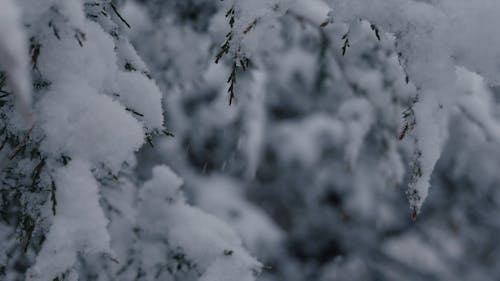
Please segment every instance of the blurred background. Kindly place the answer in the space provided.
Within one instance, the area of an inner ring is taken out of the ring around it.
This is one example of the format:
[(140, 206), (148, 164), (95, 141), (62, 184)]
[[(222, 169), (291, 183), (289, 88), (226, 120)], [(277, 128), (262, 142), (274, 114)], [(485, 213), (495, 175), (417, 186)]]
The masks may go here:
[[(213, 62), (228, 30), (225, 3), (211, 0), (143, 0), (123, 2), (121, 13), (132, 26), (130, 37), (164, 93), (166, 126), (175, 136), (154, 139), (154, 147), (146, 147), (140, 152), (138, 169), (143, 179), (151, 178), (151, 168), (159, 163), (166, 163), (185, 179), (185, 191), (190, 202), (229, 223), (243, 239), (250, 252), (266, 265), (260, 280), (318, 280), (498, 280), (500, 276), (500, 245), (497, 241), (500, 228), (499, 145), (491, 133), (467, 114), (454, 114), (444, 152), (433, 174), (430, 194), (417, 220), (412, 222), (405, 193), (412, 170), (413, 144), (411, 122), (407, 120), (418, 92), (406, 75), (394, 50), (394, 40), (389, 34), (378, 34), (365, 22), (358, 23), (356, 36), (343, 56), (345, 26), (339, 24), (321, 28), (292, 13), (267, 23), (248, 35), (245, 43), (251, 62), (250, 69), (237, 72), (236, 102), (228, 106), (228, 77), (231, 71), (231, 61)], [(483, 105), (497, 118), (499, 91), (488, 87), (478, 75), (464, 71), (458, 73), (466, 91), (462, 94), (467, 102), (483, 101)]]

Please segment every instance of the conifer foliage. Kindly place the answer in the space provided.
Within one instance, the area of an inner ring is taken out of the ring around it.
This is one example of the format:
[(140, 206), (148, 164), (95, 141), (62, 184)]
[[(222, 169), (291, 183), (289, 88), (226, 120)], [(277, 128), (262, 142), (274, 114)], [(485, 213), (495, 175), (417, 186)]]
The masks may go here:
[[(489, 214), (500, 213), (498, 186), (500, 126), (495, 90), (500, 84), (499, 2), (495, 0), (149, 0), (0, 0), (0, 279), (8, 281), (149, 280), (253, 281), (260, 277), (264, 280), (434, 280), (486, 280), (500, 277), (493, 263), (500, 255), (499, 245), (478, 242), (500, 226)], [(409, 208), (414, 223), (401, 214)], [(475, 204), (488, 210), (472, 211)]]
[(152, 144), (154, 136), (165, 133), (161, 92), (126, 35), (131, 26), (120, 12), (120, 3), (109, 1), (21, 1), (1, 0), (0, 52), (2, 168), (0, 243), (1, 280), (175, 280), (180, 275), (205, 280), (253, 280), (261, 265), (242, 248), (241, 242), (231, 229), (220, 221), (184, 203), (180, 189), (182, 182), (168, 167), (156, 168), (153, 179), (143, 184), (134, 172), (136, 152), (147, 142)]

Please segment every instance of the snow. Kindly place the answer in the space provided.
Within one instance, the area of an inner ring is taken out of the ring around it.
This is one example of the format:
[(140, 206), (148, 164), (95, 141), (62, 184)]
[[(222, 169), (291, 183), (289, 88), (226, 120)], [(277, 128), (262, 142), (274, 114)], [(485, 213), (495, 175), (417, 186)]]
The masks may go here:
[[(298, 0), (152, 1), (0, 0), (0, 181), (0, 280), (156, 280), (255, 281), (267, 262), (277, 270), (263, 273), (263, 280), (292, 280), (369, 279), (375, 274), (382, 279), (401, 279), (403, 271), (418, 280), (421, 272), (437, 279), (490, 280), (498, 277), (494, 266), (499, 254), (493, 238), (499, 226), (494, 218), (500, 213), (498, 183), (500, 128), (498, 99), (500, 43), (497, 33), (500, 5), (497, 0)], [(227, 84), (229, 72), (237, 76), (235, 105), (228, 106)], [(401, 186), (406, 186), (413, 218), (423, 210), (424, 214), (417, 222), (409, 222)], [(172, 129), (175, 137), (159, 136), (165, 128)], [(224, 55), (218, 63), (213, 62), (222, 49)]]
[(47, 235), (46, 241), (37, 257), (36, 264), (29, 270), (27, 280), (34, 281), (53, 280), (72, 268), (77, 260), (78, 254), (110, 253), (110, 237), (106, 228), (108, 223), (99, 204), (99, 193), (97, 183), (90, 171), (90, 166), (87, 162), (76, 160), (56, 172), (54, 181), (56, 188), (56, 215)]
[[(53, 83), (37, 106), (40, 120), (46, 135), (43, 146), (46, 151), (56, 157), (62, 154), (86, 159), (95, 166), (104, 163), (114, 171), (118, 170), (122, 162), (126, 161), (132, 153), (139, 149), (144, 142), (144, 127), (149, 130), (163, 128), (163, 117), (161, 109), (161, 95), (155, 83), (139, 73), (128, 73), (118, 70), (117, 59), (112, 39), (97, 24), (88, 22), (84, 31), (86, 35), (86, 41), (81, 48), (73, 37), (64, 37), (60, 40), (44, 42), (39, 60), (39, 68), (43, 70), (43, 75)], [(104, 59), (96, 59), (98, 54), (102, 54)], [(120, 139), (121, 143), (115, 143), (115, 139)], [(101, 125), (94, 129), (96, 123)], [(66, 69), (61, 73), (60, 68)], [(119, 94), (117, 99), (114, 94)]]
[(304, 166), (309, 166), (318, 161), (321, 156), (321, 151), (309, 149), (311, 143), (318, 145), (320, 141), (331, 142), (335, 144), (342, 144), (345, 140), (343, 136), (345, 128), (341, 122), (326, 115), (322, 114), (317, 114), (297, 123), (299, 124), (284, 122), (276, 131), (273, 143), (279, 144), (279, 149), (286, 162), (291, 161), (297, 161), (304, 162)]
[(249, 95), (248, 100), (243, 101), (244, 110), (243, 114), (248, 116), (245, 126), (245, 136), (243, 137), (243, 147), (242, 149), (247, 159), (248, 166), (246, 170), (246, 174), (247, 178), (251, 179), (255, 177), (256, 171), (261, 157), (265, 128), (266, 118), (266, 114), (263, 109), (265, 101), (266, 91), (265, 87), (266, 83), (266, 74), (256, 71), (253, 74), (252, 86), (249, 90)]
[[(283, 241), (283, 231), (276, 225), (256, 206), (244, 199), (241, 193), (242, 189), (241, 184), (233, 180), (228, 179), (220, 175), (211, 176), (213, 177), (200, 179), (197, 184), (198, 188), (198, 195), (196, 201), (196, 205), (210, 214), (214, 215), (222, 220), (232, 227), (242, 239), (244, 246), (254, 253), (260, 252), (264, 249), (270, 251)], [(270, 255), (273, 253), (266, 253)]]
[[(181, 190), (182, 180), (166, 166), (154, 167), (152, 179), (144, 184), (141, 190), (141, 204), (139, 208), (138, 220), (141, 228), (147, 236), (158, 237), (164, 233), (174, 248), (181, 248), (189, 259), (193, 260), (199, 269), (204, 273), (201, 279), (209, 281), (220, 279), (227, 280), (242, 278), (246, 280), (255, 280), (252, 271), (259, 271), (260, 264), (243, 249), (241, 240), (230, 227), (218, 219), (196, 208), (186, 204)], [(222, 265), (231, 265), (232, 271), (221, 270)]]
[(339, 117), (344, 123), (346, 128), (344, 133), (349, 141), (346, 146), (345, 151), (347, 162), (351, 168), (354, 168), (365, 138), (369, 131), (375, 119), (372, 107), (368, 101), (364, 99), (352, 99), (341, 105), (339, 109)]
[(122, 72), (117, 75), (116, 83), (118, 84), (118, 100), (126, 107), (136, 112), (134, 113), (134, 117), (140, 120), (148, 130), (159, 129), (163, 128), (163, 115), (161, 106), (162, 100), (162, 95), (159, 89), (154, 82), (150, 80), (142, 74), (135, 72)]
[(330, 15), (332, 15), (330, 6), (324, 2), (319, 0), (292, 0), (290, 5), (288, 9), (297, 15), (304, 18), (318, 26), (322, 24), (327, 20), (332, 20)]
[[(114, 171), (120, 168), (122, 162), (128, 160), (129, 155), (140, 148), (143, 142), (143, 130), (139, 123), (118, 103), (109, 97), (96, 93), (94, 88), (80, 81), (66, 80), (69, 84), (54, 85), (39, 103), (38, 108), (40, 107), (39, 118), (46, 136), (43, 142), (42, 147), (46, 152), (56, 158), (64, 155), (89, 161), (94, 167), (104, 163)], [(115, 139), (121, 139), (119, 143), (115, 143)], [(95, 124), (101, 125), (95, 128)]]
[[(383, 30), (395, 35), (398, 48), (405, 60), (405, 68), (412, 82), (421, 89), (420, 100), (415, 106), (417, 147), (421, 172), (410, 184), (409, 193), (416, 192), (418, 196), (410, 201), (412, 207), (418, 212), (428, 193), (429, 181), (435, 165), (441, 154), (447, 135), (448, 118), (450, 111), (457, 99), (454, 86), (457, 80), (454, 72), (457, 65), (482, 74), (493, 84), (498, 83), (498, 66), (491, 65), (498, 59), (500, 41), (489, 35), (487, 28), (494, 26), (499, 19), (494, 11), (500, 8), (496, 1), (483, 1), (479, 4), (468, 1), (443, 1), (439, 2), (405, 1), (370, 1), (359, 0), (346, 2), (332, 0), (335, 13), (341, 20), (348, 23), (361, 18), (367, 20)], [(476, 49), (476, 45), (484, 46)], [(476, 42), (486, 42), (485, 45)], [(481, 17), (481, 21), (475, 20)]]
[(105, 90), (109, 90), (110, 86), (114, 80), (114, 74), (118, 71), (117, 60), (117, 56), (114, 50), (114, 44), (112, 38), (107, 34), (103, 30), (98, 24), (88, 21), (82, 31), (85, 35), (86, 39), (83, 45), (80, 47), (78, 42), (75, 38), (72, 29), (66, 30), (61, 30), (61, 40), (56, 40), (52, 37), (47, 37), (39, 43), (42, 45), (38, 62), (38, 67), (41, 71), (44, 77), (53, 83), (63, 83), (69, 78), (78, 79), (96, 89), (96, 92), (103, 94)]
[(428, 193), (430, 179), (435, 166), (441, 155), (447, 136), (448, 118), (457, 101), (455, 86), (458, 78), (455, 74), (455, 68), (460, 66), (480, 74), (491, 84), (499, 84), (498, 73), (499, 67), (497, 62), (500, 57), (500, 40), (492, 35), (496, 31), (490, 29), (499, 24), (496, 12), (500, 7), (496, 1), (482, 0), (480, 4), (464, 0), (458, 1), (398, 1), (394, 0), (386, 1), (357, 0), (353, 1), (296, 1), (284, 3), (273, 13), (270, 8), (259, 2), (243, 4), (237, 1), (231, 4), (240, 12), (233, 31), (242, 32), (232, 44), (238, 55), (251, 57), (258, 52), (252, 42), (259, 41), (245, 36), (244, 27), (253, 19), (264, 19), (263, 25), (270, 24), (288, 10), (318, 27), (327, 20), (347, 25), (346, 39), (352, 45), (358, 43), (371, 25), (380, 30), (395, 35), (397, 50), (401, 53), (405, 70), (411, 81), (419, 90), (419, 101), (415, 106), (415, 116), (416, 162), (420, 170), (410, 183), (408, 193), (416, 195), (410, 198), (411, 208), (418, 213)]
[(412, 236), (404, 236), (389, 242), (382, 246), (387, 254), (392, 257), (405, 264), (410, 265), (414, 268), (422, 270), (429, 270), (443, 274), (446, 276), (448, 271), (440, 256), (436, 255), (435, 251), (424, 244), (421, 238)]
[(15, 2), (10, 0), (0, 0), (0, 28), (0, 69), (6, 71), (9, 82), (12, 92), (15, 96), (19, 110), (24, 116), (28, 124), (32, 122), (31, 118), (31, 104), (32, 100), (31, 91), (31, 77), (28, 70), (28, 60), (25, 54), (28, 54), (27, 38), (22, 26), (21, 17), (21, 12)]

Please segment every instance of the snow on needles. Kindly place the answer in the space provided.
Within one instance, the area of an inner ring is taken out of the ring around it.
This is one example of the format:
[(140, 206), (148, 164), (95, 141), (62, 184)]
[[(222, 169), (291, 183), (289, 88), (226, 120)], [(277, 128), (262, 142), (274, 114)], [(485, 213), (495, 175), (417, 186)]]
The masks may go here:
[(14, 1), (8, 0), (0, 0), (0, 68), (6, 70), (12, 92), (16, 97), (20, 112), (25, 116), (28, 121), (29, 117), (32, 98), (31, 95), (31, 77), (28, 71), (28, 60), (26, 55), (28, 52), (27, 39), (22, 26), (20, 11)]
[[(360, 40), (362, 24), (371, 23), (373, 29), (391, 34), (395, 39), (395, 44), (409, 81), (417, 87), (418, 93), (413, 111), (414, 129), (411, 134), (414, 138), (415, 154), (412, 175), (407, 194), (413, 214), (417, 215), (428, 194), (430, 180), (434, 167), (440, 156), (447, 138), (449, 116), (458, 105), (456, 68), (460, 67), (476, 72), (485, 78), (488, 83), (495, 85), (500, 84), (499, 72), (500, 42), (495, 29), (500, 23), (498, 15), (500, 4), (497, 0), (482, 0), (473, 2), (465, 0), (426, 1), (406, 0), (355, 0), (349, 1), (339, 0), (307, 1), (267, 1), (268, 7), (260, 1), (250, 4), (234, 0), (231, 5), (239, 12), (232, 32), (242, 37), (233, 43), (233, 48), (248, 53), (239, 56), (252, 56), (257, 48), (243, 35), (248, 33), (253, 19), (258, 20), (259, 24), (275, 26), (271, 23), (287, 12), (294, 14), (317, 26), (321, 23), (328, 32), (331, 25), (344, 26), (346, 30), (344, 47), (348, 47)], [(260, 36), (252, 35), (255, 39)], [(262, 49), (262, 45), (257, 46)]]
[(90, 165), (84, 161), (72, 161), (69, 165), (58, 170), (55, 176), (57, 207), (56, 215), (47, 237), (47, 239), (37, 257), (36, 263), (27, 274), (29, 281), (39, 281), (52, 280), (74, 266), (78, 253), (90, 254), (95, 253), (110, 253), (110, 238), (106, 227), (108, 222), (99, 205), (99, 192), (97, 183), (90, 171)]
[(334, 0), (330, 1), (335, 12), (336, 19), (347, 22), (360, 18), (367, 20), (387, 32), (394, 34), (398, 50), (402, 55), (401, 59), (410, 80), (420, 89), (419, 100), (415, 106), (415, 117), (416, 161), (413, 178), (407, 192), (412, 210), (417, 214), (428, 194), (430, 178), (435, 165), (440, 156), (447, 138), (448, 122), (451, 111), (457, 104), (456, 87), (458, 80), (455, 74), (457, 66), (461, 66), (471, 71), (475, 71), (485, 77), (489, 83), (497, 85), (500, 81), (498, 73), (500, 69), (497, 62), (500, 56), (500, 38), (490, 35), (496, 33), (491, 29), (500, 24), (497, 12), (500, 8), (499, 1), (483, 0), (474, 2), (463, 0), (429, 1), (363, 0), (347, 1)]
[[(243, 249), (242, 242), (232, 229), (220, 220), (203, 212), (199, 209), (186, 204), (181, 189), (182, 180), (166, 166), (158, 166), (153, 171), (153, 178), (144, 184), (141, 191), (142, 201), (139, 208), (140, 227), (144, 234), (151, 237), (161, 237), (164, 233), (173, 245), (185, 252), (188, 259), (194, 262), (202, 275), (200, 280), (207, 281), (234, 280), (251, 281), (255, 280), (254, 274), (260, 271), (261, 265)], [(149, 258), (144, 255), (144, 259)]]

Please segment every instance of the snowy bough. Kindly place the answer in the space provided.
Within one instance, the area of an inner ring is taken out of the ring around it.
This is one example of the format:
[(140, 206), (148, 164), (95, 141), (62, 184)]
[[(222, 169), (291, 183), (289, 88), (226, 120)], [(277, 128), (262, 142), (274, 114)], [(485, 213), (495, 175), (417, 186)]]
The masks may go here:
[(109, 1), (77, 1), (1, 0), (0, 5), (0, 24), (1, 156), (1, 212), (3, 221), (0, 225), (0, 264), (2, 280), (92, 280), (174, 280), (179, 277), (206, 280), (253, 280), (261, 265), (244, 250), (240, 240), (228, 226), (216, 219), (185, 203), (181, 189), (182, 182), (167, 166), (156, 167), (151, 181), (141, 182), (134, 173), (136, 162), (134, 154), (145, 143), (151, 144), (155, 135), (168, 134), (163, 125), (162, 98), (161, 92), (126, 37), (129, 24), (120, 14), (116, 3)]
[[(194, 54), (167, 54), (153, 41), (137, 42), (159, 64), (166, 56), (171, 65), (157, 67), (162, 73), (151, 73), (128, 40), (130, 24), (120, 11), (124, 1), (34, 0), (0, 0), (0, 168), (1, 188), (0, 256), (0, 273), (2, 280), (191, 280), (254, 280), (263, 266), (245, 251), (239, 238), (227, 225), (187, 203), (181, 188), (183, 182), (167, 165), (154, 166), (151, 178), (145, 179), (137, 171), (138, 161), (135, 154), (143, 145), (154, 145), (155, 136), (171, 134), (164, 126), (163, 96), (153, 77), (165, 76), (164, 88), (182, 90), (184, 85), (171, 86), (173, 80), (194, 74), (185, 66), (193, 61)], [(391, 178), (400, 183), (404, 177), (403, 155), (397, 147), (397, 139), (410, 140), (412, 155), (407, 195), (413, 218), (417, 216), (428, 193), (432, 173), (446, 143), (450, 121), (454, 116), (464, 116), (489, 140), (500, 141), (498, 123), (495, 119), (485, 84), (500, 85), (500, 38), (493, 36), (500, 21), (497, 14), (500, 4), (493, 0), (467, 1), (463, 0), (428, 1), (418, 0), (225, 0), (214, 5), (223, 12), (222, 22), (214, 20), (211, 40), (220, 44), (214, 54), (214, 60), (227, 68), (228, 96), (230, 104), (240, 100), (242, 123), (248, 140), (243, 150), (249, 166), (244, 171), (246, 179), (255, 176), (259, 160), (257, 151), (263, 146), (264, 103), (262, 95), (269, 83), (280, 84), (281, 77), (272, 70), (287, 63), (285, 53), (281, 62), (272, 59), (286, 43), (281, 32), (286, 32), (289, 18), (319, 30), (324, 44), (320, 54), (322, 59), (334, 58), (338, 62), (370, 34), (386, 50), (396, 51), (372, 60), (388, 67), (386, 75), (408, 99), (396, 96), (391, 100), (377, 96), (356, 94), (340, 97), (335, 118), (318, 114), (299, 124), (284, 124), (270, 136), (284, 142), (276, 149), (285, 162), (297, 155), (308, 164), (318, 161), (315, 153), (304, 153), (302, 142), (308, 143), (307, 137), (326, 130), (327, 139), (344, 150), (344, 161), (354, 174), (362, 156), (363, 147), (372, 130), (376, 130), (385, 147), (384, 158)], [(352, 65), (361, 63), (352, 59), (344, 65), (331, 66), (322, 60), (321, 78), (336, 72), (347, 80), (360, 75)], [(152, 20), (160, 22), (164, 12), (175, 7), (173, 1), (138, 1), (151, 10)], [(390, 109), (404, 107), (399, 130), (394, 130)], [(372, 73), (360, 86), (374, 90), (378, 76)], [(245, 87), (261, 95), (242, 101)], [(317, 88), (336, 86), (324, 78)], [(186, 51), (172, 42), (166, 49)], [(180, 33), (188, 39), (190, 33), (168, 30), (169, 34)], [(397, 63), (402, 66), (400, 74), (392, 73)], [(253, 82), (244, 77), (244, 72), (253, 74)], [(175, 114), (182, 110), (166, 105)], [(206, 118), (203, 122), (225, 122)], [(408, 85), (399, 85), (401, 76)]]
[[(459, 114), (465, 115), (484, 130), (484, 134), (498, 142), (498, 124), (492, 115), (492, 109), (489, 104), (474, 99), (479, 97), (471, 97), (470, 86), (479, 78), (483, 83), (495, 86), (500, 84), (500, 38), (492, 35), (499, 23), (497, 11), (500, 7), (498, 1), (484, 0), (474, 2), (464, 1), (375, 0), (357, 0), (353, 1), (335, 0), (262, 0), (256, 1), (230, 0), (226, 2), (227, 17), (230, 27), (217, 58), (227, 55), (232, 67), (228, 80), (230, 100), (234, 99), (237, 70), (246, 71), (250, 61), (261, 67), (264, 62), (259, 56), (264, 49), (270, 49), (264, 34), (270, 30), (276, 30), (283, 15), (291, 15), (304, 22), (322, 29), (325, 36), (333, 36), (342, 30), (339, 51), (344, 55), (349, 52), (349, 48), (359, 42), (366, 32), (371, 32), (379, 40), (390, 40), (393, 44), (406, 77), (406, 82), (416, 87), (416, 92), (404, 114), (398, 138), (412, 137), (413, 141), (414, 156), (410, 167), (411, 177), (406, 194), (410, 204), (412, 218), (415, 219), (428, 195), (432, 173), (447, 140), (450, 117)], [(370, 116), (367, 109), (362, 114)]]

